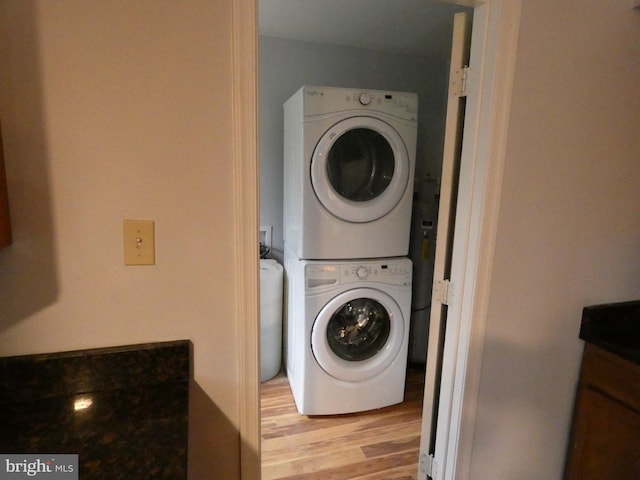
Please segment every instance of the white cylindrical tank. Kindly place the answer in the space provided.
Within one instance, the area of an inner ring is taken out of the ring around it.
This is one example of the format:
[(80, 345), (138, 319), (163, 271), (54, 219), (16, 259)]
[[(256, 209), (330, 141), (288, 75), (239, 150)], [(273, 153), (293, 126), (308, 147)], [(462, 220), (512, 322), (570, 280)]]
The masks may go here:
[(280, 370), (281, 364), (282, 338), (282, 312), (283, 290), (283, 266), (273, 259), (260, 259), (260, 381), (263, 382), (276, 376)]

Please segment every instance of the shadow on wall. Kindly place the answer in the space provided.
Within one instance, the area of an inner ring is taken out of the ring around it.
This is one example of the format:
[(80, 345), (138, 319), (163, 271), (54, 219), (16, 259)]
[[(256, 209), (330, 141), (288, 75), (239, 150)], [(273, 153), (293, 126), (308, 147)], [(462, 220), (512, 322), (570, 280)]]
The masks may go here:
[(37, 24), (37, 6), (33, 1), (0, 2), (0, 103), (0, 112), (3, 128), (4, 152), (14, 244), (0, 251), (0, 333), (25, 318), (53, 303), (58, 293), (49, 174), (49, 158), (45, 131)]
[[(579, 314), (571, 321), (557, 321), (555, 325), (564, 332), (537, 333), (537, 341), (528, 344), (510, 343), (504, 339), (490, 338), (484, 346), (482, 382), (474, 437), (473, 456), (475, 461), (471, 468), (479, 468), (482, 463), (483, 479), (494, 478), (526, 479), (533, 478), (561, 478), (564, 466), (569, 437), (574, 398), (577, 388), (583, 342), (578, 338)], [(533, 459), (541, 452), (546, 452), (544, 463)], [(495, 459), (497, 451), (505, 453), (500, 460), (494, 461), (480, 459)], [(566, 341), (573, 336), (573, 342)], [(537, 465), (533, 474), (532, 466)]]
[(188, 475), (189, 480), (209, 480), (213, 478), (228, 479), (240, 479), (240, 466), (237, 462), (237, 456), (228, 454), (230, 452), (240, 452), (240, 434), (238, 430), (217, 406), (195, 380), (193, 380), (190, 389), (189, 426)]

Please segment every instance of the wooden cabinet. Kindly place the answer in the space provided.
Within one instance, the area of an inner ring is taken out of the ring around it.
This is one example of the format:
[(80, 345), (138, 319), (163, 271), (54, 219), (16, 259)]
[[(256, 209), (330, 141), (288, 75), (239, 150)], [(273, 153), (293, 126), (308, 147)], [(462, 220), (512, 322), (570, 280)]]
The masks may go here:
[(7, 186), (4, 163), (4, 157), (2, 139), (2, 132), (0, 127), (0, 248), (4, 248), (12, 243), (12, 235), (10, 221), (8, 197)]
[(640, 366), (630, 361), (621, 358), (591, 344), (586, 343), (581, 374), (576, 401), (571, 438), (569, 448), (565, 480), (640, 480)]

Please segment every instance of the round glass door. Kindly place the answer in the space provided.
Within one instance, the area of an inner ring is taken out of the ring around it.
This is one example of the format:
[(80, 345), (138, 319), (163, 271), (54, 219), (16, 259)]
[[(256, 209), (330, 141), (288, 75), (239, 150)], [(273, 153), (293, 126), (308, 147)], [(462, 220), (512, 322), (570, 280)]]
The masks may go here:
[(383, 348), (388, 338), (390, 330), (390, 319), (387, 310), (378, 301), (368, 298), (358, 298), (349, 301), (333, 314), (327, 325), (327, 342), (333, 353), (346, 361), (361, 361), (370, 358)]
[(322, 136), (313, 153), (311, 165), (311, 179), (315, 194), (323, 206), (333, 215), (346, 221), (360, 223), (377, 220), (391, 211), (401, 199), (408, 186), (409, 170), (409, 160), (406, 148), (398, 133), (387, 123), (372, 117), (353, 117), (337, 123)]
[(347, 381), (358, 381), (373, 377), (381, 372), (391, 364), (400, 350), (405, 330), (401, 311), (394, 299), (384, 292), (371, 288), (357, 288), (337, 295), (322, 308), (315, 320), (311, 334), (311, 347), (316, 361), (326, 372), (336, 378)]
[(395, 166), (394, 152), (385, 137), (376, 131), (368, 128), (355, 128), (345, 132), (334, 142), (328, 154), (327, 165), (327, 172), (329, 183), (337, 193), (348, 200), (356, 202), (368, 202), (378, 197), (387, 189), (393, 177)]

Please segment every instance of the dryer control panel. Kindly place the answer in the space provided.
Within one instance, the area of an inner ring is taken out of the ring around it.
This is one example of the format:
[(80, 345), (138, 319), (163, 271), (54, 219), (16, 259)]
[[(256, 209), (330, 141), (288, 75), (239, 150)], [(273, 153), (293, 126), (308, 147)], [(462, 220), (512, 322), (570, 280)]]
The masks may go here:
[(344, 88), (306, 86), (302, 88), (304, 94), (303, 101), (305, 116), (316, 115), (335, 114), (355, 110), (374, 110), (380, 113), (384, 113), (412, 122), (417, 122), (418, 100), (417, 93), (404, 92), (369, 90), (363, 90)]

